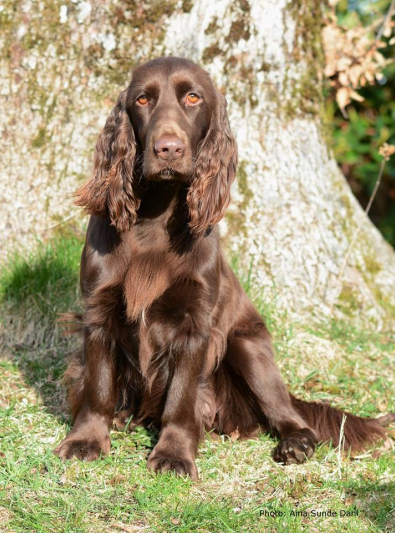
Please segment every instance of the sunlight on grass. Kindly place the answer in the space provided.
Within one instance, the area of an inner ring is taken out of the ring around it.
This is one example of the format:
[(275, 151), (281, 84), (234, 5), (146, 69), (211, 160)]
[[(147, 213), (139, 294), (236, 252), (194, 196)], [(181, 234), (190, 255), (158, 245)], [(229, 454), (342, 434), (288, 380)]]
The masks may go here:
[[(154, 476), (146, 470), (146, 459), (157, 438), (155, 433), (139, 428), (133, 432), (111, 431), (112, 449), (110, 455), (94, 463), (74, 461), (63, 463), (51, 451), (69, 430), (69, 421), (60, 380), (66, 364), (66, 355), (79, 339), (66, 338), (54, 323), (59, 312), (79, 310), (80, 304), (78, 274), (82, 243), (73, 235), (39, 245), (36, 252), (26, 257), (16, 254), (5, 268), (0, 280), (3, 356), (0, 363), (0, 533), (168, 532), (213, 533), (240, 531), (251, 532), (378, 532), (395, 530), (395, 455), (393, 450), (371, 450), (358, 459), (340, 456), (334, 448), (320, 445), (311, 460), (303, 465), (280, 466), (270, 459), (275, 440), (266, 435), (246, 441), (207, 437), (201, 444), (197, 463), (201, 480), (196, 483), (170, 475)], [(333, 404), (359, 414), (375, 416), (395, 409), (394, 391), (395, 337), (393, 332), (381, 333), (361, 331), (349, 324), (330, 321), (308, 326), (294, 323), (288, 316), (277, 312), (274, 303), (252, 295), (256, 306), (265, 317), (272, 333), (277, 359), (289, 388), (302, 398), (328, 400)], [(249, 276), (240, 272), (235, 261), (233, 267), (248, 292)]]
[(26, 254), (15, 252), (11, 257), (9, 261), (3, 268), (0, 280), (0, 301), (10, 303), (15, 307), (23, 305), (27, 300), (34, 298), (37, 303), (37, 308), (43, 316), (55, 318), (57, 309), (72, 302), (78, 282), (79, 267), (83, 243), (75, 236), (68, 236), (67, 238), (53, 239), (46, 243), (40, 243), (34, 252)]

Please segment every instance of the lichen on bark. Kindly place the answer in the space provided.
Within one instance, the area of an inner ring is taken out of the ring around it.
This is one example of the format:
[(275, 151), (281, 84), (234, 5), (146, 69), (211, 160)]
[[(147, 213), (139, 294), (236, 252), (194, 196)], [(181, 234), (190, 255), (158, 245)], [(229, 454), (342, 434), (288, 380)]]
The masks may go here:
[[(0, 89), (0, 97), (9, 114), (1, 117), (4, 159), (0, 176), (0, 193), (4, 201), (4, 213), (0, 226), (1, 234), (15, 236), (25, 244), (33, 243), (35, 238), (49, 235), (53, 226), (78, 213), (71, 206), (70, 194), (79, 182), (89, 175), (95, 139), (120, 90), (126, 86), (133, 66), (159, 55), (179, 55), (196, 61), (209, 71), (218, 87), (228, 98), (230, 120), (238, 142), (241, 162), (228, 218), (222, 226), (229, 255), (238, 255), (240, 266), (250, 273), (250, 284), (269, 300), (275, 296), (277, 305), (298, 317), (325, 316), (353, 314), (367, 324), (379, 327), (395, 315), (395, 260), (393, 251), (365, 216), (346, 183), (325, 143), (320, 113), (322, 56), (320, 37), (322, 6), (314, 0), (298, 0), (290, 5), (289, 0), (222, 0), (164, 1), (97, 3), (81, 0), (66, 4), (58, 0), (47, 0), (36, 4), (29, 0), (3, 3), (0, 65), (2, 77), (8, 81)], [(353, 235), (360, 225), (361, 231), (341, 281), (339, 272)]]

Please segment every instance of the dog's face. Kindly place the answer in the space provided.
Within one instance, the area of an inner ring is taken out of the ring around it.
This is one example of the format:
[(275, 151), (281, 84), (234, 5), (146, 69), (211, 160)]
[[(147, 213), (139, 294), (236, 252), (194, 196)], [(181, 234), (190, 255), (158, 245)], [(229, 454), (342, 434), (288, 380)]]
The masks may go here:
[(164, 57), (149, 62), (135, 69), (129, 87), (122, 91), (96, 143), (94, 171), (91, 180), (77, 192), (77, 204), (83, 206), (91, 214), (108, 217), (119, 232), (128, 231), (138, 218), (138, 211), (145, 189), (144, 180), (157, 181), (168, 180), (186, 182), (188, 187), (187, 200), (189, 211), (189, 227), (193, 236), (199, 239), (224, 216), (230, 199), (230, 186), (235, 176), (237, 160), (237, 147), (228, 121), (225, 98), (213, 85), (207, 73), (186, 58)]
[(193, 173), (197, 153), (200, 142), (204, 139), (209, 129), (216, 100), (216, 92), (206, 72), (194, 64), (186, 60), (175, 58), (164, 58), (154, 60), (134, 70), (132, 80), (127, 93), (126, 108), (133, 127), (137, 144), (143, 155), (143, 164), (142, 169), (144, 177), (149, 180), (187, 180)]

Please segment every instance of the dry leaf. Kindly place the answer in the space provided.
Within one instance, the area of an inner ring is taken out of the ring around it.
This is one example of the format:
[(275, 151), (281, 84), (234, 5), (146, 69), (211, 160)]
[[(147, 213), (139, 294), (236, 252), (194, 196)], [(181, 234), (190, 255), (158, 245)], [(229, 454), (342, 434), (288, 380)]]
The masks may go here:
[(350, 89), (349, 95), (351, 96), (349, 97), (360, 102), (364, 101), (364, 98), (355, 91), (352, 89)]
[[(377, 21), (366, 27), (361, 24), (352, 28), (341, 27), (337, 22), (336, 11), (337, 0), (329, 1), (330, 10), (325, 27), (322, 32), (322, 37), (325, 56), (325, 63), (324, 74), (331, 79), (331, 84), (335, 89), (337, 102), (342, 112), (346, 115), (345, 108), (352, 100), (363, 101), (363, 97), (356, 90), (368, 84), (375, 84), (382, 76), (382, 70), (390, 61), (381, 53), (380, 49), (387, 46), (385, 42), (376, 40), (372, 37), (376, 32)], [(384, 30), (384, 37), (390, 37), (395, 25), (390, 17), (386, 23)], [(390, 43), (395, 41), (394, 37)]]
[(339, 106), (342, 111), (344, 111), (346, 106), (351, 102), (349, 94), (350, 90), (348, 87), (342, 87), (337, 91), (336, 95), (336, 99)]
[(383, 413), (387, 411), (388, 407), (388, 400), (385, 398), (383, 398), (378, 401), (378, 407), (379, 411)]
[(128, 525), (121, 522), (117, 522), (112, 524), (112, 526), (118, 529), (123, 532), (128, 533), (136, 533), (146, 531), (147, 526), (141, 523), (136, 523), (132, 525)]
[(379, 153), (387, 162), (390, 158), (392, 154), (393, 155), (395, 152), (395, 145), (391, 145), (387, 143), (384, 143), (379, 149)]
[(239, 430), (237, 429), (230, 433), (230, 438), (232, 442), (234, 442), (238, 440), (240, 436)]

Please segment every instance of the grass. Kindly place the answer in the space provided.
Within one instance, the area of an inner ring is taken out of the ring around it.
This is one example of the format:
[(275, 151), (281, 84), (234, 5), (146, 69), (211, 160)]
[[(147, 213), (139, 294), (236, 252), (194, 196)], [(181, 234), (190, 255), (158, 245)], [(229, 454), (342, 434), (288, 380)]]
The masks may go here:
[(60, 313), (79, 306), (79, 268), (82, 246), (82, 239), (75, 235), (66, 235), (38, 245), (35, 251), (27, 255), (15, 251), (8, 262), (3, 268), (0, 278), (0, 299), (4, 313), (4, 320), (3, 327), (6, 333), (10, 331), (14, 340), (20, 345), (33, 346), (51, 345), (59, 336), (59, 329), (56, 323), (56, 319)]
[[(60, 379), (65, 367), (65, 357), (76, 341), (63, 335), (53, 323), (59, 312), (79, 309), (78, 268), (82, 244), (77, 237), (67, 237), (38, 246), (37, 251), (26, 258), (16, 254), (4, 270), (0, 280), (0, 293), (3, 318), (0, 393), (0, 533), (46, 532), (239, 532), (378, 532), (395, 530), (395, 451), (377, 448), (356, 459), (342, 456), (328, 446), (320, 446), (311, 460), (304, 465), (283, 467), (272, 462), (273, 439), (264, 435), (255, 440), (212, 439), (208, 436), (201, 445), (197, 462), (201, 480), (196, 483), (170, 475), (154, 476), (146, 470), (146, 459), (157, 437), (141, 427), (132, 433), (112, 431), (112, 450), (110, 455), (94, 463), (74, 461), (63, 463), (52, 453), (53, 448), (68, 433), (69, 421)], [(345, 323), (330, 322), (309, 326), (297, 324), (258, 299), (255, 303), (265, 316), (273, 335), (277, 358), (288, 386), (298, 395), (306, 399), (322, 399), (358, 414), (375, 416), (381, 412), (395, 411), (394, 389), (395, 334), (360, 331)]]

